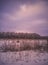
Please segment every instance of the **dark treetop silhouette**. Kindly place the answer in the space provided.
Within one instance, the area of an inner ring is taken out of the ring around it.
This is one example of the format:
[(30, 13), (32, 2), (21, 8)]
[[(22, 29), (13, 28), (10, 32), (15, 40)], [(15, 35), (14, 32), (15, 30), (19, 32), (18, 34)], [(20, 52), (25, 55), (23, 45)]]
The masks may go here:
[(6, 39), (6, 38), (9, 39), (17, 39), (15, 38), (20, 39), (48, 39), (48, 36), (40, 36), (39, 34), (35, 33), (21, 33), (9, 32), (0, 32), (0, 40), (1, 38)]

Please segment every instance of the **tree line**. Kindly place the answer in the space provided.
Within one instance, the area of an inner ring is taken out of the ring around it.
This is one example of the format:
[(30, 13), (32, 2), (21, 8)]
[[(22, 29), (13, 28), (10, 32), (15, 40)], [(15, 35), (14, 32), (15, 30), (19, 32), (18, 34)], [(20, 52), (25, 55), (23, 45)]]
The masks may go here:
[(35, 33), (21, 33), (9, 32), (0, 32), (0, 40), (1, 38), (6, 39), (6, 38), (9, 39), (17, 39), (15, 38), (20, 39), (48, 39), (48, 36), (40, 36), (39, 34)]

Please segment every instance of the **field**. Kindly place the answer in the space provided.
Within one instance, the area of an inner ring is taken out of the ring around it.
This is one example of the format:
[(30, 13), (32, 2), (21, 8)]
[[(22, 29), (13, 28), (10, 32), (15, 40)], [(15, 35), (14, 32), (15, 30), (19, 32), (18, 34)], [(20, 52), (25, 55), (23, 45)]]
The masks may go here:
[[(36, 40), (22, 40), (24, 39), (20, 40), (16, 40), (6, 39), (5, 40), (1, 39), (0, 42), (0, 65), (48, 65), (48, 51), (45, 50), (47, 50), (46, 45), (47, 45), (47, 41), (45, 40), (38, 40), (40, 41)], [(40, 46), (38, 47), (42, 46), (40, 49), (37, 47), (36, 46)], [(26, 47), (24, 46), (27, 45)], [(39, 45), (38, 44), (39, 41)], [(29, 45), (28, 46), (28, 44), (29, 44)], [(30, 49), (30, 47), (31, 47), (31, 48)], [(15, 49), (14, 50), (14, 48), (15, 48)], [(44, 50), (44, 48), (45, 48), (45, 49)], [(12, 51), (12, 49), (13, 49), (13, 50)]]

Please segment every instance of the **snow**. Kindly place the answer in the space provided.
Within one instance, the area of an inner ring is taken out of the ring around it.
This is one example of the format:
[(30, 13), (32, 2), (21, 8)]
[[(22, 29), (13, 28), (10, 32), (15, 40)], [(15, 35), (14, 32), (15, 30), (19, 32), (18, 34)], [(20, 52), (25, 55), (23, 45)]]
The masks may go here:
[(48, 65), (48, 53), (46, 52), (40, 53), (42, 52), (35, 51), (29, 50), (31, 51), (24, 51), (12, 52), (0, 52), (0, 65)]
[[(25, 51), (11, 52), (0, 52), (0, 65), (48, 65), (48, 53), (44, 51), (43, 53), (42, 51), (42, 53), (38, 51), (28, 50), (29, 51)], [(0, 40), (0, 47), (6, 43), (7, 45), (10, 44), (8, 45), (12, 44), (16, 44), (17, 42), (17, 40)], [(27, 43), (27, 42), (32, 44), (33, 45), (34, 45), (34, 41), (32, 40), (19, 40), (21, 44), (22, 43), (24, 42)], [(41, 45), (42, 43), (43, 42), (44, 43), (45, 41), (45, 45), (47, 43), (46, 39), (44, 42), (41, 40), (40, 41)]]

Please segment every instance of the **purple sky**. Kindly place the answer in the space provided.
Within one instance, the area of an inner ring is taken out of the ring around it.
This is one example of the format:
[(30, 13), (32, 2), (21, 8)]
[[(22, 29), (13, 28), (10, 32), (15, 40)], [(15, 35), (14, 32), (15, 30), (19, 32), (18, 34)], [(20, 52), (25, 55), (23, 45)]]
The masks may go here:
[(48, 20), (48, 0), (0, 0), (0, 32), (28, 32), (37, 33), (41, 35), (48, 35), (48, 23), (47, 18)]

